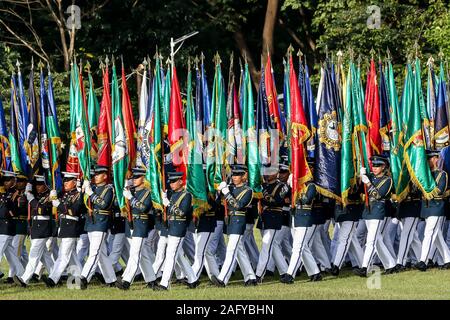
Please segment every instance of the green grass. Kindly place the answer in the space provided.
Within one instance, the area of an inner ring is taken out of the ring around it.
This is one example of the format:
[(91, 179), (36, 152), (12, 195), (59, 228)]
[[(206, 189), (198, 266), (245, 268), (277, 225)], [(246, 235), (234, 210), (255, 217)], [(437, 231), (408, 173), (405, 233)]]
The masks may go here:
[[(380, 281), (381, 289), (368, 289), (367, 284), (370, 280), (356, 276), (349, 270), (343, 270), (338, 278), (328, 275), (320, 282), (310, 282), (304, 271), (296, 280), (294, 284), (288, 285), (280, 283), (277, 276), (265, 279), (263, 284), (253, 287), (244, 287), (242, 277), (239, 272), (234, 275), (226, 288), (217, 288), (210, 284), (206, 276), (202, 276), (200, 286), (195, 289), (188, 289), (185, 285), (173, 284), (170, 291), (156, 292), (145, 287), (145, 282), (135, 282), (128, 291), (122, 291), (116, 288), (111, 288), (94, 281), (89, 286), (87, 290), (68, 289), (65, 284), (49, 290), (43, 283), (31, 284), (26, 288), (5, 284), (0, 280), (0, 290), (1, 298), (5, 300), (51, 299), (56, 300), (91, 299), (105, 299), (118, 300), (135, 299), (139, 300), (176, 299), (196, 300), (211, 299), (241, 300), (256, 299), (279, 299), (283, 300), (310, 299), (415, 299), (450, 299), (450, 270), (429, 269), (426, 273), (414, 270), (390, 275), (381, 275)], [(9, 270), (4, 258), (1, 265), (3, 272)], [(260, 243), (260, 232), (255, 231), (256, 241)]]

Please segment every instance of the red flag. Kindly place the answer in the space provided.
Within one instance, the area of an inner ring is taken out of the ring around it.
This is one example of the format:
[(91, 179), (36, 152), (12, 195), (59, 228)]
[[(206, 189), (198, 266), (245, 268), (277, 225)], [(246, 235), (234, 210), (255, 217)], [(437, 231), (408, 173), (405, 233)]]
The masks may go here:
[(280, 112), (277, 97), (277, 93), (274, 80), (273, 71), (269, 54), (265, 68), (265, 83), (266, 93), (268, 104), (270, 117), (272, 122), (275, 126), (273, 127), (278, 130), (281, 135), (282, 132), (282, 128), (280, 120)]
[(292, 187), (292, 206), (296, 203), (299, 196), (306, 182), (312, 179), (312, 175), (307, 162), (305, 148), (303, 144), (308, 138), (310, 136), (310, 132), (308, 128), (307, 121), (304, 111), (296, 74), (293, 64), (292, 56), (290, 56), (289, 64), (290, 62), (289, 82), (291, 101), (291, 139), (291, 171), (293, 176)]
[(125, 129), (125, 133), (127, 137), (127, 147), (129, 160), (128, 163), (128, 169), (131, 173), (131, 169), (135, 166), (136, 160), (136, 128), (133, 116), (131, 101), (129, 96), (123, 64), (122, 65), (122, 110), (123, 118)]
[(98, 143), (98, 157), (97, 164), (104, 166), (111, 167), (111, 143), (112, 127), (111, 112), (112, 112), (110, 91), (109, 74), (107, 66), (103, 73), (103, 89), (99, 120), (98, 129), (98, 137), (97, 135)]
[(382, 141), (380, 133), (380, 111), (379, 90), (377, 80), (377, 75), (374, 61), (372, 58), (371, 62), (366, 91), (366, 96), (364, 109), (366, 113), (366, 118), (368, 126), (367, 143), (367, 155), (369, 159), (373, 155), (381, 153), (382, 147)]
[(176, 171), (183, 172), (183, 181), (186, 182), (186, 175), (187, 144), (188, 139), (183, 138), (186, 133), (186, 127), (182, 105), (180, 90), (175, 67), (173, 69), (173, 75), (171, 87), (170, 105), (168, 129), (168, 138), (170, 146), (170, 150), (173, 156), (172, 160)]

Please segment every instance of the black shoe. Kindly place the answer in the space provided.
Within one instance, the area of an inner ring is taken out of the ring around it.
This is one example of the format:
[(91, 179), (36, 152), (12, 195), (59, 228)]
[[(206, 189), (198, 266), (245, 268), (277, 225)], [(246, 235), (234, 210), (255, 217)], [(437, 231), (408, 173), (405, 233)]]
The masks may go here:
[(274, 276), (274, 272), (272, 271), (266, 270), (265, 275), (265, 277), (273, 277)]
[(424, 263), (426, 262), (420, 261), (417, 263), (416, 263), (414, 267), (419, 270), (423, 272), (425, 272), (427, 269), (427, 265)]
[(43, 280), (48, 288), (53, 288), (57, 285), (56, 284), (51, 278), (47, 278), (43, 279)]
[(409, 262), (406, 262), (406, 264), (404, 266), (406, 270), (412, 269), (412, 264), (409, 260)]
[(427, 268), (434, 268), (436, 266), (434, 262), (430, 259), (429, 259), (427, 264)]
[(224, 287), (226, 286), (224, 282), (220, 280), (215, 276), (213, 275), (211, 278), (211, 280), (215, 286), (220, 287)]
[(339, 271), (340, 271), (338, 267), (336, 265), (332, 264), (330, 271), (330, 272), (333, 276), (337, 276), (339, 275)]
[(199, 286), (200, 282), (199, 280), (194, 281), (196, 282), (191, 283), (187, 283), (188, 288), (190, 289), (194, 289)]
[(263, 278), (259, 276), (256, 276), (256, 282), (261, 284), (262, 282), (263, 284)]
[(0, 279), (4, 277), (4, 273), (2, 272), (0, 272)]
[(16, 276), (15, 277), (14, 275), (13, 280), (15, 284), (24, 288), (28, 287), (27, 286), (27, 285), (23, 280)]
[(246, 280), (248, 281), (244, 282), (244, 286), (248, 287), (249, 286), (257, 286), (258, 282), (257, 283), (257, 279), (249, 279), (251, 280)]
[(115, 286), (119, 289), (124, 290), (128, 290), (130, 287), (130, 283), (126, 281), (122, 281), (122, 279), (121, 278), (117, 278), (116, 283), (115, 281)]
[(113, 281), (115, 282), (108, 283), (104, 284), (108, 287), (116, 287), (116, 285), (117, 281)]
[(139, 274), (136, 276), (135, 275), (134, 281), (136, 282), (145, 280), (144, 279), (142, 274), (143, 273)]
[(299, 268), (296, 273), (296, 276), (299, 277), (301, 276), (301, 272), (302, 272), (301, 268)]
[(365, 268), (357, 268), (353, 270), (354, 274), (355, 274), (361, 277), (367, 277), (367, 268), (363, 267)]
[(6, 284), (13, 284), (14, 282), (13, 277), (7, 277), (4, 282)]
[(291, 284), (294, 283), (294, 279), (291, 275), (286, 273), (281, 276), (280, 277), (280, 282), (287, 284)]
[(449, 269), (450, 269), (450, 263), (447, 263), (443, 264), (443, 265), (438, 268), (442, 270)]
[(168, 289), (168, 288), (159, 284), (158, 284), (154, 286), (153, 289), (155, 291), (167, 291)]
[(115, 273), (117, 279), (120, 275), (121, 277), (124, 271), (122, 268), (121, 270), (120, 270), (116, 272)]
[(60, 278), (61, 283), (62, 282), (67, 281), (69, 277), (66, 275), (62, 276)]
[(310, 277), (310, 281), (313, 282), (320, 281), (322, 280), (322, 276), (320, 272), (316, 274), (315, 274)]
[(397, 272), (397, 268), (395, 267), (391, 267), (393, 268), (389, 268), (385, 270), (383, 274), (386, 275), (392, 274)]
[(401, 264), (398, 264), (394, 267), (396, 272), (402, 272), (406, 270), (406, 267), (405, 266)]
[(100, 273), (95, 273), (94, 277), (101, 283), (104, 284), (106, 284), (106, 282), (102, 274)]
[(39, 275), (34, 273), (29, 281), (29, 283), (39, 283), (40, 279), (39, 281)]
[(177, 280), (173, 283), (178, 284), (183, 284), (187, 285), (188, 283), (188, 282), (187, 278), (184, 278), (180, 279), (175, 279)]
[(80, 280), (80, 289), (82, 290), (86, 290), (88, 285), (87, 279), (83, 277), (81, 277)]
[(157, 284), (157, 283), (156, 281), (152, 281), (147, 283), (147, 288), (154, 289), (154, 288)]

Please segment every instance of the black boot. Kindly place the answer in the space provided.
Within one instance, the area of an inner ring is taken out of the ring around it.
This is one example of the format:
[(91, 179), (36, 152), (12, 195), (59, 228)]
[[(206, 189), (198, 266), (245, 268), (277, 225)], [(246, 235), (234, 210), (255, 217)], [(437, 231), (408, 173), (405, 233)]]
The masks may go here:
[(13, 284), (14, 282), (13, 277), (7, 277), (4, 282), (6, 284)]
[(357, 275), (361, 277), (367, 277), (367, 268), (363, 267), (365, 268), (358, 268), (353, 270), (353, 272)]
[(83, 277), (81, 277), (80, 280), (80, 289), (82, 290), (86, 290), (88, 285), (87, 279)]
[(13, 280), (15, 284), (20, 286), (24, 288), (28, 287), (27, 286), (27, 284), (21, 279), (17, 276), (15, 276), (14, 275)]
[(394, 268), (396, 269), (396, 272), (402, 272), (406, 270), (406, 267), (401, 264), (397, 264)]
[(416, 263), (414, 267), (419, 270), (425, 272), (427, 269), (427, 265), (424, 263), (426, 262), (420, 261), (417, 263)]
[(256, 286), (258, 284), (257, 279), (251, 279), (247, 280), (245, 283), (244, 281), (244, 286), (248, 287), (249, 286)]
[(194, 289), (199, 286), (200, 282), (201, 281), (197, 280), (192, 283), (187, 283), (188, 288), (190, 289)]
[(156, 291), (167, 291), (168, 289), (168, 288), (159, 284), (158, 284), (154, 286), (153, 290)]
[(157, 284), (157, 283), (156, 281), (152, 281), (147, 283), (147, 288), (154, 289), (154, 288)]
[(313, 282), (320, 281), (322, 280), (322, 276), (320, 272), (316, 274), (315, 274), (310, 277), (310, 281)]
[(220, 280), (215, 276), (213, 275), (211, 278), (211, 280), (215, 286), (220, 287), (224, 287), (226, 286), (224, 282)]
[(51, 278), (47, 278), (43, 280), (48, 288), (53, 288), (57, 285), (56, 284)]
[(130, 283), (126, 281), (122, 281), (122, 279), (121, 278), (117, 278), (115, 285), (118, 289), (124, 290), (128, 290), (130, 287)]
[(291, 284), (294, 283), (294, 278), (289, 274), (287, 273), (280, 276), (280, 282), (287, 284)]
[(336, 265), (332, 264), (331, 267), (330, 272), (333, 276), (337, 276), (339, 275), (339, 271), (340, 271), (339, 269)]

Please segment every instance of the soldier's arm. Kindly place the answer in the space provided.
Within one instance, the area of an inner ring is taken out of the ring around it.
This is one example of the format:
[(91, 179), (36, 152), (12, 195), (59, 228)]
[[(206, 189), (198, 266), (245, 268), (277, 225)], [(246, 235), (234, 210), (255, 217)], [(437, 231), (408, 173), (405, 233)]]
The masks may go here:
[(300, 200), (302, 204), (311, 204), (316, 194), (317, 193), (315, 184), (311, 183), (307, 185), (307, 189), (305, 193), (302, 196)]
[(186, 215), (190, 212), (191, 203), (192, 201), (191, 194), (189, 193), (187, 193), (182, 200), (178, 206), (174, 204), (171, 207), (171, 212), (177, 215), (182, 217)]
[(113, 191), (111, 187), (109, 185), (108, 189), (103, 196), (95, 194), (95, 193), (90, 196), (92, 203), (96, 205), (102, 210), (108, 209), (110, 207), (113, 200)]
[(372, 183), (371, 187), (370, 194), (375, 197), (375, 199), (379, 200), (386, 197), (388, 195), (389, 195), (392, 189), (392, 179), (389, 177), (385, 179), (385, 180), (378, 188), (374, 185)]
[(141, 215), (143, 213), (147, 213), (150, 211), (152, 204), (151, 198), (151, 194), (149, 192), (148, 195), (143, 199), (138, 200), (134, 195), (130, 202), (130, 206), (134, 209), (138, 211)]
[(247, 207), (251, 202), (253, 197), (253, 193), (251, 189), (249, 189), (245, 191), (245, 193), (239, 200), (233, 197), (233, 196), (230, 191), (225, 197), (225, 199), (229, 205), (230, 204), (234, 209), (238, 210), (241, 210)]
[(284, 201), (284, 200), (289, 192), (289, 188), (286, 184), (282, 183), (279, 187), (279, 189), (276, 195), (275, 196), (275, 202), (279, 203), (283, 203)]
[(436, 182), (437, 187), (439, 190), (439, 195), (443, 195), (445, 192), (447, 188), (448, 178), (447, 173), (444, 171), (442, 171)]

